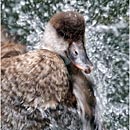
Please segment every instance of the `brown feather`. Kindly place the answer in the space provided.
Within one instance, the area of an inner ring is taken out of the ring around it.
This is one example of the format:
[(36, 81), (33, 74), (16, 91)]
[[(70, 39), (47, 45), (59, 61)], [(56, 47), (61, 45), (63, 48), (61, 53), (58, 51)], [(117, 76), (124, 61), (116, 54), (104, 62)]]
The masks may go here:
[(64, 100), (64, 98), (68, 90), (69, 85), (68, 80), (68, 73), (63, 61), (55, 54), (46, 50), (38, 50), (21, 55), (9, 58), (2, 59), (1, 63), (2, 77), (2, 96), (7, 95), (3, 93), (7, 91), (10, 95), (11, 96), (17, 96), (22, 97), (25, 102), (25, 103), (30, 104), (34, 107), (41, 105), (46, 108), (45, 104), (49, 101), (51, 101), (55, 100), (59, 102), (65, 101)]

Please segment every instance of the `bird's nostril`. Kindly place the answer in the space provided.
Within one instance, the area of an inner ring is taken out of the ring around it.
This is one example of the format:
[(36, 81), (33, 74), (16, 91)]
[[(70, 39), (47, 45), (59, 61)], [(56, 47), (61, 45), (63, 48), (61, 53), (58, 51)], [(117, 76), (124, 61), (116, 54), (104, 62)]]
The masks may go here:
[(90, 74), (93, 69), (93, 66), (89, 66), (85, 69), (85, 73), (89, 74), (89, 72)]
[(89, 74), (91, 72), (90, 68), (86, 68), (88, 69), (85, 69), (85, 73)]

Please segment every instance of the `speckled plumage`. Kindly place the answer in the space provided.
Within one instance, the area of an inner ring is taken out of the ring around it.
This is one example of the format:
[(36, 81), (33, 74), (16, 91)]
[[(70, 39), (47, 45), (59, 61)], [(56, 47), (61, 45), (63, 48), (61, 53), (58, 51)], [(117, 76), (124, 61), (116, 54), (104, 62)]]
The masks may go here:
[(1, 44), (1, 59), (5, 58), (9, 58), (10, 57), (19, 55), (23, 54), (27, 52), (26, 50), (26, 46), (19, 43), (15, 44), (17, 43), (14, 42), (7, 41)]
[[(52, 108), (56, 107), (57, 103), (60, 102), (64, 102), (65, 96), (66, 96), (69, 89), (68, 74), (68, 72), (61, 58), (54, 53), (51, 52), (46, 50), (40, 50), (36, 51), (33, 51), (22, 55), (16, 56), (9, 58), (2, 59), (1, 63), (2, 85), (1, 90), (2, 88), (2, 102), (1, 100), (2, 106), (2, 124), (4, 121), (4, 124), (11, 120), (12, 122), (8, 123), (13, 125), (14, 117), (15, 108), (17, 106), (22, 105), (27, 107), (25, 108), (32, 109), (38, 109), (36, 108), (43, 110), (47, 107), (52, 107)], [(9, 108), (11, 108), (9, 110), (5, 110)], [(13, 113), (11, 112), (8, 111), (14, 111)], [(18, 118), (20, 117), (19, 115)]]
[(0, 38), (1, 44), (1, 59), (5, 58), (9, 58), (10, 57), (15, 56), (26, 53), (27, 52), (26, 47), (26, 46), (20, 43), (19, 42), (17, 38), (15, 37), (11, 37), (11, 36), (7, 30), (3, 25), (1, 28), (1, 33), (0, 31), (1, 36), (1, 40)]
[(22, 55), (4, 59), (1, 62), (2, 68), (1, 66), (2, 74), (2, 91), (7, 93), (11, 92), (11, 96), (16, 95), (20, 97), (24, 97), (25, 102), (27, 103), (31, 103), (33, 107), (37, 107), (40, 103), (44, 106), (48, 101), (54, 101), (52, 100), (59, 102), (63, 101), (66, 94), (68, 90), (68, 88), (69, 82), (68, 84), (67, 70), (62, 60), (55, 54), (46, 50), (38, 50), (40, 51), (35, 51), (27, 53)]

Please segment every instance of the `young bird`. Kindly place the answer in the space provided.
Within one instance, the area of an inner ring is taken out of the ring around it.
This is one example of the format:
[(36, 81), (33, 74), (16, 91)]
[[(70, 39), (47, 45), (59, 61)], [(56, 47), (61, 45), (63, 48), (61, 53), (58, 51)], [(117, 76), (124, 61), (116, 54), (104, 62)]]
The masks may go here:
[[(93, 66), (87, 55), (84, 44), (85, 22), (83, 16), (76, 12), (68, 11), (55, 14), (50, 20), (46, 26), (43, 38), (41, 41), (41, 50), (30, 51), (30, 52), (23, 54), (13, 56), (7, 58), (3, 58), (1, 62), (2, 88), (1, 86), (2, 94), (2, 128), (10, 129), (21, 129), (25, 127), (24, 123), (22, 122), (23, 115), (26, 113), (22, 113), (22, 110), (25, 109), (29, 112), (36, 109), (43, 110), (49, 108), (56, 108), (57, 104), (69, 102), (68, 94), (75, 98), (71, 98), (70, 103), (76, 102), (75, 97), (79, 105), (80, 98), (84, 107), (80, 106), (82, 110), (81, 111), (86, 113), (86, 114), (91, 122), (94, 115), (95, 102), (95, 97), (92, 89), (89, 81), (82, 75), (81, 71), (86, 73), (90, 73), (93, 68)], [(78, 97), (77, 93), (83, 95), (83, 99)], [(70, 66), (67, 71), (66, 65)], [(16, 106), (20, 106), (20, 109), (16, 108)], [(73, 85), (70, 88), (70, 82)], [(17, 116), (17, 114), (21, 114), (22, 116)], [(77, 77), (80, 81), (78, 83)], [(71, 79), (68, 79), (70, 75)]]

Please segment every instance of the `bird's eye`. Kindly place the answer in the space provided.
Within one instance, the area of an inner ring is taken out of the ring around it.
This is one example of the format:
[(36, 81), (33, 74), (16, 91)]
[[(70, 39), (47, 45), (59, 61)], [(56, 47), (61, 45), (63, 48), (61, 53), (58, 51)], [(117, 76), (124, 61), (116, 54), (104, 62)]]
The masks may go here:
[(78, 54), (78, 52), (75, 50), (74, 52), (76, 57)]

